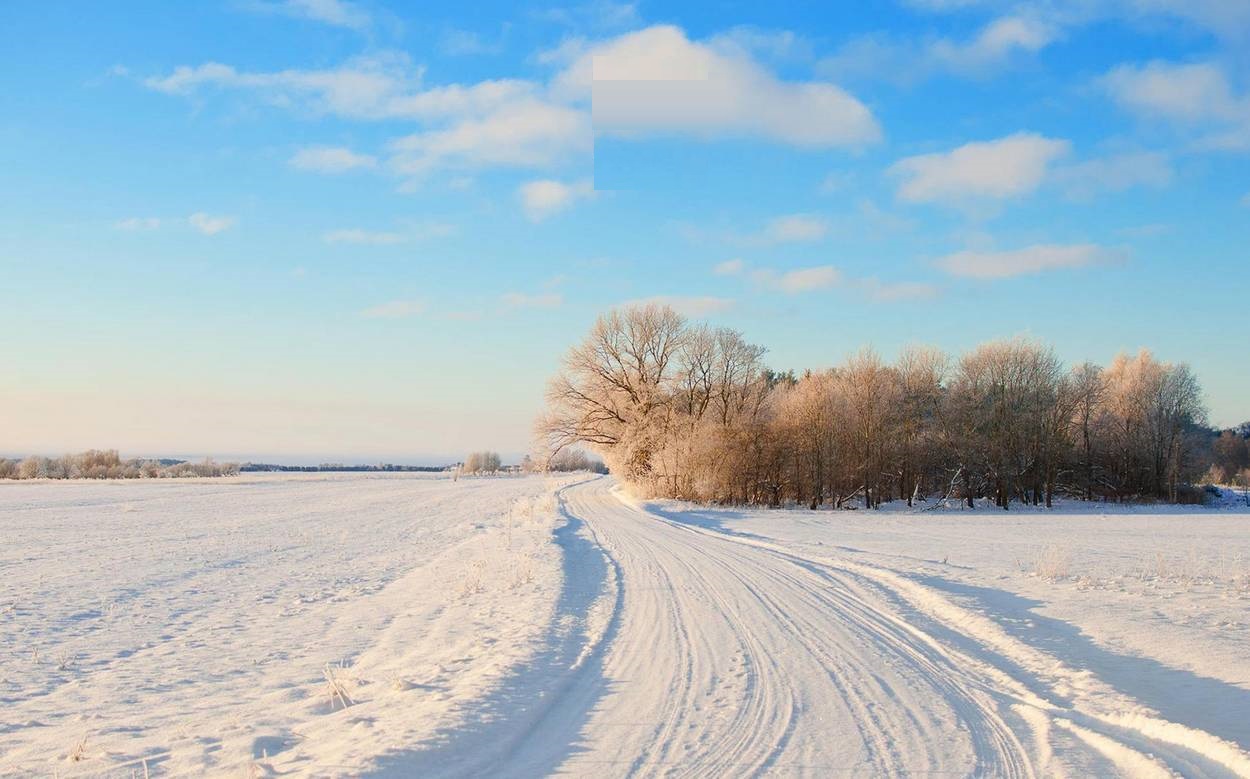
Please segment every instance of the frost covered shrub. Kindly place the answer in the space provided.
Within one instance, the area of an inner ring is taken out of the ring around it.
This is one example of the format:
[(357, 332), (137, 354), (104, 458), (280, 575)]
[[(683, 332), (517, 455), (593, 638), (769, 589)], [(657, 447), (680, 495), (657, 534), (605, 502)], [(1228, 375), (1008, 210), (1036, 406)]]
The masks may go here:
[(177, 477), (216, 477), (237, 475), (239, 471), (238, 463), (217, 463), (210, 458), (200, 463), (176, 463), (165, 465), (159, 461), (138, 459), (122, 460), (116, 450), (89, 450), (76, 454), (71, 454), (56, 458), (29, 456), (20, 461), (0, 459), (0, 478), (15, 479), (123, 479)]
[(463, 466), (463, 472), (468, 473), (492, 473), (501, 470), (501, 459), (498, 453), (490, 451), (472, 452), (467, 456)]
[(557, 472), (589, 471), (599, 473), (607, 473), (606, 466), (600, 461), (593, 459), (585, 452), (579, 449), (564, 449), (551, 457), (548, 463), (548, 470)]

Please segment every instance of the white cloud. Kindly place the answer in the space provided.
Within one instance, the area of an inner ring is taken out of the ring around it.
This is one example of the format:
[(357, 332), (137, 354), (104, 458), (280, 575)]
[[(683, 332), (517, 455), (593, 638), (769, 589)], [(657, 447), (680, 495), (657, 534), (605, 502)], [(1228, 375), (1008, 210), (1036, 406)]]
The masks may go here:
[(813, 242), (822, 239), (828, 231), (828, 225), (826, 221), (808, 214), (793, 214), (775, 218), (769, 222), (765, 228), (761, 237), (764, 242), (773, 244), (797, 242)]
[(1026, 4), (1001, 0), (909, 0), (912, 6), (928, 11), (949, 12), (978, 7), (997, 10), (1007, 7), (1025, 6), (1033, 13), (1043, 16), (1047, 21), (1068, 27), (1090, 24), (1111, 19), (1144, 24), (1156, 31), (1160, 22), (1180, 21), (1228, 40), (1242, 40), (1250, 36), (1250, 4), (1240, 0), (1050, 0)]
[(440, 41), (440, 49), (445, 53), (452, 56), (467, 56), (497, 54), (503, 51), (502, 41), (487, 42), (477, 33), (469, 30), (451, 29), (443, 34)]
[(562, 294), (555, 292), (549, 292), (534, 294), (530, 294), (519, 292), (510, 292), (503, 295), (501, 299), (505, 306), (510, 309), (531, 308), (549, 309), (561, 306), (564, 302)]
[[(364, 121), (409, 120), (417, 124), (416, 131), (390, 141), (386, 167), (398, 175), (417, 178), (438, 167), (469, 169), (494, 166), (541, 168), (591, 151), (595, 132), (623, 137), (675, 134), (702, 137), (758, 137), (803, 146), (859, 145), (879, 138), (877, 123), (864, 105), (832, 83), (782, 81), (754, 60), (743, 46), (728, 39), (706, 43), (692, 42), (676, 27), (654, 27), (593, 45), (571, 41), (549, 59), (573, 58), (548, 84), (526, 79), (492, 79), (468, 84), (424, 85), (424, 71), (402, 52), (385, 51), (357, 57), (329, 68), (251, 71), (216, 62), (182, 66), (143, 81), (148, 88), (168, 94), (189, 96), (228, 91), (247, 95), (282, 109), (313, 116), (328, 115)], [(301, 169), (335, 172), (382, 165), (382, 160), (341, 148), (323, 147), (298, 153), (290, 162)]]
[(811, 214), (798, 213), (778, 216), (769, 220), (756, 232), (744, 233), (731, 228), (705, 228), (690, 224), (679, 224), (679, 230), (691, 242), (713, 241), (749, 247), (769, 247), (789, 243), (810, 243), (819, 241), (825, 237), (829, 229), (828, 220)]
[(1055, 169), (1052, 178), (1074, 199), (1087, 199), (1101, 192), (1120, 192), (1136, 186), (1164, 187), (1171, 183), (1174, 173), (1170, 160), (1166, 155), (1156, 152), (1140, 152), (1119, 154), (1092, 159)]
[(1246, 192), (1248, 193), (1240, 199), (1240, 204), (1245, 207), (1250, 208), (1250, 192)]
[(323, 235), (323, 240), (328, 243), (341, 243), (367, 245), (393, 245), (406, 242), (409, 238), (402, 233), (369, 231), (361, 229), (341, 229), (328, 232)]
[(1223, 71), (1216, 65), (1209, 63), (1177, 64), (1155, 61), (1141, 66), (1123, 65), (1114, 69), (1104, 77), (1103, 83), (1114, 99), (1125, 107), (1140, 113), (1189, 122), (1206, 122), (1216, 119), (1234, 119), (1243, 116), (1246, 106), (1233, 96), (1231, 87)]
[(450, 222), (434, 220), (424, 220), (422, 221), (407, 221), (405, 230), (407, 235), (416, 240), (424, 240), (434, 238), (441, 238), (456, 235), (459, 231), (458, 225)]
[(1089, 244), (1071, 245), (1036, 245), (1020, 249), (1003, 251), (962, 251), (948, 255), (937, 260), (935, 265), (952, 275), (982, 279), (996, 279), (1035, 274), (1052, 270), (1082, 268), (1109, 261), (1113, 254), (1100, 246)]
[(424, 303), (414, 300), (396, 300), (376, 305), (361, 311), (360, 315), (365, 318), (378, 319), (400, 319), (413, 317), (424, 313), (425, 309)]
[(936, 297), (939, 291), (936, 285), (920, 282), (906, 282), (884, 283), (874, 278), (868, 278), (857, 282), (857, 286), (868, 293), (873, 301), (887, 303), (930, 299)]
[(791, 294), (827, 288), (836, 285), (841, 278), (841, 274), (836, 268), (827, 265), (790, 271), (783, 273), (772, 282), (781, 290)]
[(365, 245), (393, 245), (410, 242), (450, 236), (458, 232), (457, 226), (451, 223), (431, 220), (423, 221), (402, 220), (403, 229), (390, 231), (374, 231), (356, 228), (332, 230), (322, 235), (322, 240), (328, 243), (339, 243)]
[(787, 294), (796, 294), (829, 288), (838, 285), (842, 280), (842, 274), (832, 265), (823, 265), (780, 272), (770, 269), (758, 269), (751, 272), (751, 278), (761, 285), (781, 291)]
[[(419, 124), (421, 130), (391, 141), (388, 168), (403, 176), (420, 176), (439, 166), (470, 168), (487, 166), (544, 167), (573, 154), (589, 152), (593, 139), (588, 111), (550, 99), (539, 83), (517, 79), (493, 79), (470, 84), (452, 84), (422, 88), (422, 70), (413, 66), (408, 56), (394, 51), (354, 58), (337, 67), (325, 69), (248, 72), (212, 61), (195, 67), (181, 66), (168, 75), (145, 79), (147, 87), (170, 94), (194, 95), (209, 89), (232, 90), (252, 94), (276, 106), (312, 114), (330, 114), (355, 120), (410, 120)], [(359, 155), (349, 158), (340, 152), (322, 159), (311, 157), (307, 164), (369, 166), (369, 159)]]
[(202, 212), (197, 212), (188, 217), (187, 221), (193, 228), (206, 235), (214, 235), (225, 231), (231, 228), (238, 222), (234, 216), (215, 216)]
[(784, 82), (756, 61), (739, 45), (692, 42), (679, 27), (654, 26), (587, 48), (553, 82), (554, 93), (569, 99), (591, 98), (595, 135), (630, 138), (678, 135), (700, 138), (755, 137), (803, 147), (855, 146), (879, 140), (880, 130), (868, 107), (832, 82)]
[(1237, 93), (1223, 69), (1212, 63), (1193, 63), (1181, 64), (1155, 61), (1142, 65), (1123, 65), (1114, 69), (1102, 79), (1102, 84), (1114, 100), (1124, 108), (1143, 117), (1158, 118), (1201, 130), (1197, 146), (1208, 149), (1240, 151), (1250, 150), (1250, 93)]
[(824, 177), (818, 187), (818, 192), (822, 194), (829, 194), (849, 188), (854, 180), (854, 176), (850, 173), (845, 171), (832, 171)]
[(541, 221), (571, 206), (576, 200), (593, 197), (594, 191), (592, 183), (587, 179), (569, 184), (554, 180), (536, 180), (525, 183), (518, 188), (517, 195), (528, 218), (535, 222)]
[(126, 231), (149, 231), (159, 229), (161, 222), (160, 218), (150, 217), (131, 217), (117, 221), (114, 225), (115, 229)]
[(653, 304), (669, 306), (679, 313), (691, 317), (703, 317), (715, 314), (723, 313), (733, 308), (736, 304), (735, 299), (712, 296), (675, 296), (661, 295), (627, 301), (621, 305), (628, 306)]
[(992, 20), (968, 40), (958, 41), (946, 37), (923, 40), (902, 39), (880, 34), (875, 34), (853, 39), (819, 63), (818, 71), (835, 76), (878, 78), (905, 84), (915, 82), (940, 73), (948, 73), (975, 78), (983, 78), (999, 75), (1022, 55), (1035, 54), (1058, 39), (1060, 32), (1059, 28), (1034, 16), (1010, 15)]
[(812, 43), (807, 37), (789, 30), (776, 30), (764, 29), (748, 25), (739, 25), (716, 35), (707, 42), (716, 49), (733, 48), (752, 55), (760, 55), (765, 59), (777, 62), (803, 62), (813, 59), (813, 50)]
[(885, 302), (926, 299), (936, 296), (938, 289), (935, 285), (919, 282), (884, 283), (875, 278), (848, 278), (831, 265), (802, 268), (784, 272), (769, 268), (750, 269), (742, 260), (731, 260), (714, 267), (714, 274), (744, 276), (763, 288), (776, 290), (791, 295), (836, 287), (848, 288), (865, 293), (874, 301)]
[(180, 66), (167, 76), (147, 78), (144, 82), (149, 88), (170, 94), (193, 95), (208, 87), (252, 91), (281, 107), (298, 108), (317, 113), (330, 113), (356, 119), (377, 119), (400, 116), (405, 108), (402, 101), (412, 95), (419, 81), (420, 73), (412, 67), (406, 55), (389, 53), (352, 59), (338, 68), (318, 70), (287, 70), (271, 72), (245, 72), (228, 65), (212, 62), (196, 66)]
[(289, 164), (293, 167), (301, 170), (334, 174), (362, 168), (367, 169), (376, 167), (377, 159), (370, 155), (360, 154), (346, 148), (339, 147), (315, 146), (301, 149), (290, 159)]
[(1033, 191), (1042, 183), (1050, 163), (1070, 153), (1069, 141), (1053, 139), (1030, 133), (1019, 133), (993, 141), (968, 143), (949, 152), (919, 155), (902, 159), (889, 168), (890, 173), (903, 179), (897, 194), (899, 198), (911, 202), (936, 202), (975, 199), (1001, 199), (1021, 196)]
[(346, 0), (282, 0), (278, 2), (256, 2), (249, 7), (257, 11), (283, 14), (289, 16), (360, 31), (368, 29), (371, 24), (371, 16), (357, 4)]
[(958, 44), (945, 40), (939, 40), (932, 45), (931, 54), (935, 61), (956, 72), (983, 73), (999, 66), (1017, 51), (1035, 53), (1056, 40), (1057, 32), (1054, 27), (1034, 18), (1015, 16), (1009, 16), (994, 20), (981, 30), (975, 38), (965, 44)]
[(589, 0), (586, 2), (550, 8), (533, 12), (534, 17), (577, 29), (587, 28), (608, 31), (639, 26), (640, 20), (636, 2), (613, 2), (613, 0)]
[(453, 84), (422, 88), (423, 70), (413, 65), (407, 54), (391, 51), (353, 58), (337, 67), (313, 70), (288, 69), (279, 71), (255, 72), (242, 71), (225, 64), (210, 62), (195, 66), (179, 66), (167, 75), (147, 78), (143, 83), (151, 89), (174, 95), (193, 95), (210, 88), (237, 90), (256, 94), (277, 106), (364, 120), (407, 119), (426, 121), (488, 115), (511, 103), (532, 98), (539, 92), (538, 85), (525, 80), (509, 79), (485, 80), (471, 85)]
[(503, 106), (485, 117), (465, 119), (444, 128), (416, 133), (397, 140), (391, 144), (395, 154), (391, 161), (392, 167), (404, 175), (419, 175), (436, 166), (447, 165), (462, 167), (498, 166), (523, 167), (545, 167), (574, 152), (588, 151), (592, 143), (589, 122), (584, 112), (565, 106), (534, 100), (527, 100)]

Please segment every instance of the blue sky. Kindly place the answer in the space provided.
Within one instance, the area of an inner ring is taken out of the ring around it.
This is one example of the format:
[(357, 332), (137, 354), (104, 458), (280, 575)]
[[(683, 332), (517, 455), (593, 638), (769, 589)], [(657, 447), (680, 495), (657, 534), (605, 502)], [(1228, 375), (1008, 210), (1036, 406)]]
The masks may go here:
[(690, 315), (743, 330), (779, 369), (830, 366), (867, 343), (889, 357), (907, 343), (931, 343), (956, 352), (988, 339), (1026, 334), (1051, 342), (1066, 361), (1109, 361), (1118, 351), (1149, 347), (1163, 360), (1190, 362), (1204, 383), (1214, 423), (1229, 425), (1250, 416), (1247, 336), (1250, 264), (1250, 6), (1242, 0), (903, 0), (896, 3), (416, 4), (336, 0), (240, 0), (222, 3), (0, 4), (0, 303), (6, 336), (0, 344), (0, 451), (13, 454), (114, 446), (127, 453), (437, 462), (481, 446), (522, 453), (549, 374), (601, 310), (623, 302), (662, 297)]

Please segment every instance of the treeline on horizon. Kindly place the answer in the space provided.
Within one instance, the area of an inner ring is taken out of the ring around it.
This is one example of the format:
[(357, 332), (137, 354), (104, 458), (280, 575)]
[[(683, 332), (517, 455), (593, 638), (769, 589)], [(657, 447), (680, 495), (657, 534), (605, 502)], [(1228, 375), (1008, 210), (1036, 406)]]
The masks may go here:
[(351, 465), (336, 463), (323, 463), (316, 465), (289, 465), (247, 462), (239, 466), (240, 472), (306, 472), (310, 473), (319, 472), (443, 472), (455, 466), (449, 465), (432, 466), (422, 465), (401, 465), (388, 463), (374, 464), (361, 464)]
[(56, 457), (29, 456), (21, 459), (0, 458), (0, 479), (116, 479), (214, 477), (238, 475), (240, 468), (237, 463), (219, 463), (209, 459), (196, 463), (185, 461), (134, 458), (123, 460), (116, 449), (93, 450)]
[(669, 307), (654, 304), (614, 310), (600, 317), (583, 342), (571, 349), (548, 389), (548, 407), (536, 430), (551, 452), (582, 444), (600, 453), (612, 471), (646, 495), (735, 504), (877, 507), (886, 500), (958, 499), (970, 506), (985, 498), (1006, 509), (1013, 501), (1049, 505), (1057, 494), (1091, 499), (1201, 502), (1204, 492), (1192, 486), (1204, 475), (1250, 484), (1250, 424), (1221, 436), (1208, 427), (1199, 382), (1187, 365), (1160, 362), (1147, 351), (1119, 356), (1107, 367), (1086, 363), (1066, 368), (1049, 346), (1024, 338), (985, 343), (955, 358), (929, 347), (909, 347), (890, 365), (866, 348), (832, 369), (777, 373), (764, 365), (765, 348), (748, 343), (737, 331), (690, 323)]

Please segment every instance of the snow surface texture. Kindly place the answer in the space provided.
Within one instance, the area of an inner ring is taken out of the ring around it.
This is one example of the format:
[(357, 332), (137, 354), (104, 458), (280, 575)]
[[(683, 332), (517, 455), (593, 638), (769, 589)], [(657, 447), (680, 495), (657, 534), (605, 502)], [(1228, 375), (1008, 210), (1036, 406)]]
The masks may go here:
[(405, 475), (271, 476), (224, 481), (0, 485), (0, 774), (118, 775), (175, 773), (420, 776), (665, 775), (1250, 776), (1250, 511), (1064, 506), (1052, 511), (807, 512), (716, 509), (630, 500), (607, 478), (446, 479)]
[(145, 775), (196, 774), (261, 777), (277, 770), (334, 775), (356, 773), (385, 751), (430, 742), (454, 726), (525, 659), (550, 628), (560, 581), (560, 549), (550, 541), (557, 522), (554, 490), (568, 478), (464, 478), (348, 474), (251, 476), (228, 479), (0, 484), (0, 775)]

